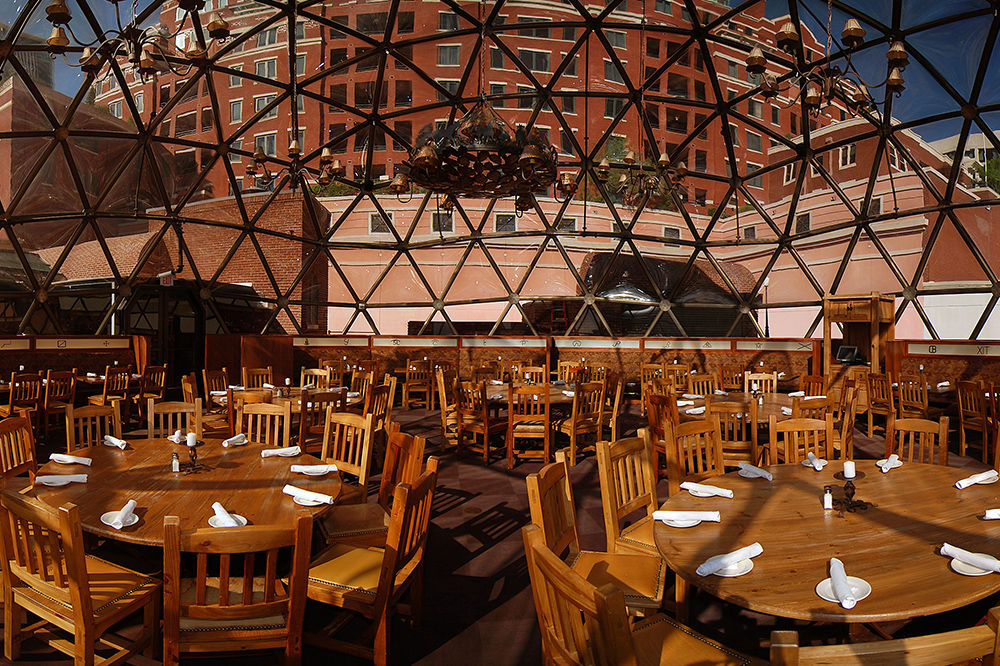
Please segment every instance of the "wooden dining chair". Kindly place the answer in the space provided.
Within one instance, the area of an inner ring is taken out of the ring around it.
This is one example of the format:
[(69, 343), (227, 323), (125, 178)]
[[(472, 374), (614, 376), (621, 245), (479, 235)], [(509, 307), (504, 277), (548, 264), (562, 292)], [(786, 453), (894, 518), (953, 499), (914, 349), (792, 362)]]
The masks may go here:
[(148, 402), (151, 398), (156, 402), (163, 400), (165, 395), (167, 371), (167, 365), (155, 366), (146, 364), (140, 377), (137, 391), (130, 396), (140, 420), (145, 419)]
[(357, 370), (353, 373), (350, 390), (353, 393), (357, 393), (359, 398), (363, 403), (367, 396), (368, 389), (374, 382), (374, 372)]
[(851, 397), (857, 397), (858, 392), (857, 387), (857, 382), (853, 379), (848, 378), (843, 380), (833, 411), (834, 420), (836, 425), (841, 422), (848, 408)]
[(697, 394), (711, 397), (715, 391), (720, 390), (721, 385), (716, 375), (709, 373), (696, 373), (688, 376), (688, 383), (686, 389), (690, 394)]
[(597, 444), (597, 460), (608, 552), (626, 552), (660, 556), (653, 537), (653, 525), (652, 512), (659, 508), (656, 493), (656, 476), (652, 461), (652, 447), (648, 430), (639, 429), (636, 437), (626, 438), (612, 442), (602, 441)]
[(979, 441), (982, 451), (982, 462), (993, 462), (988, 459), (990, 438), (988, 423), (988, 414), (985, 388), (981, 382), (975, 381), (958, 381), (957, 385), (959, 420), (959, 455), (965, 456), (968, 443), (967, 434), (969, 430), (979, 433)]
[[(620, 421), (622, 417), (624, 404), (623, 399), (625, 383), (621, 377), (608, 373), (605, 377), (605, 405), (602, 414), (602, 430), (598, 438), (604, 438), (605, 430), (609, 431), (610, 441), (618, 441), (620, 431)], [(609, 392), (608, 387), (614, 387)]]
[(386, 426), (391, 416), (391, 400), (392, 384), (383, 384), (376, 386), (370, 387), (366, 395), (363, 413), (372, 417), (373, 436), (384, 439)]
[(37, 468), (37, 462), (33, 432), (29, 421), (24, 417), (15, 416), (0, 420), (0, 481), (1, 487), (6, 486), (9, 480), (24, 474), (28, 475), (29, 483), (33, 484)]
[(346, 410), (346, 390), (342, 387), (334, 389), (302, 389), (299, 399), (300, 405), (298, 438), (296, 442), (302, 449), (304, 453), (313, 454), (319, 453), (322, 448), (323, 435), (325, 431), (327, 409), (331, 408), (338, 413)]
[(256, 389), (263, 388), (264, 384), (273, 384), (273, 370), (271, 365), (265, 367), (249, 368), (246, 367), (242, 368), (242, 385), (247, 389)]
[(387, 534), (395, 488), (399, 483), (414, 484), (422, 472), (423, 458), (426, 442), (424, 438), (402, 433), (398, 423), (390, 423), (385, 456), (376, 502), (340, 505), (335, 510), (324, 515), (318, 523), (328, 543), (335, 542), (348, 543), (358, 546), (384, 547)]
[(874, 416), (879, 415), (884, 417), (886, 421), (895, 415), (895, 401), (890, 379), (886, 374), (869, 372), (866, 379), (868, 402), (868, 438), (873, 437), (875, 431)]
[(582, 437), (593, 436), (595, 447), (597, 440), (601, 438), (604, 403), (604, 384), (600, 382), (589, 382), (575, 385), (572, 407), (568, 417), (554, 422), (553, 427), (554, 432), (569, 436), (569, 460), (571, 466), (575, 466), (578, 458), (582, 451)]
[(736, 468), (741, 461), (755, 465), (761, 464), (761, 453), (758, 443), (758, 405), (756, 400), (749, 399), (740, 401), (712, 401), (706, 408), (706, 417), (715, 417), (719, 419), (720, 429), (720, 442), (724, 468)]
[(370, 474), (373, 443), (373, 418), (371, 414), (361, 415), (349, 412), (335, 412), (332, 407), (327, 410), (323, 440), (323, 445), (320, 456), (324, 462), (336, 464), (342, 475), (346, 473), (356, 478), (358, 485), (352, 486), (345, 483), (338, 498), (338, 503), (349, 504), (365, 502), (368, 494), (368, 479)]
[(102, 391), (99, 395), (88, 396), (88, 404), (106, 406), (118, 401), (122, 423), (128, 423), (131, 403), (131, 392), (130, 388), (131, 376), (131, 367), (106, 366)]
[(410, 614), (415, 625), (420, 623), (422, 613), (423, 569), (434, 490), (436, 486), (438, 461), (434, 456), (427, 460), (427, 468), (412, 484), (400, 483), (395, 489), (384, 548), (361, 547), (335, 542), (314, 558), (309, 569), (307, 594), (309, 599), (355, 613), (373, 622), (372, 630), (362, 634), (365, 644), (349, 643), (331, 636), (307, 634), (306, 641), (322, 648), (343, 652), (372, 661), (379, 666), (389, 663), (390, 629), (394, 613), (401, 610), (400, 600), (408, 593)]
[(814, 396), (827, 395), (827, 384), (824, 375), (811, 375), (804, 373), (799, 376), (799, 388), (807, 396)]
[(497, 369), (494, 367), (480, 367), (472, 370), (471, 380), (478, 383), (481, 382), (487, 382), (498, 379), (497, 374)]
[(319, 367), (327, 370), (329, 385), (331, 387), (336, 387), (344, 385), (345, 363), (344, 359), (321, 359), (319, 362)]
[(672, 385), (678, 388), (679, 392), (683, 392), (686, 388), (688, 384), (688, 379), (692, 369), (690, 365), (685, 363), (670, 363), (664, 362), (662, 366), (663, 372), (663, 378), (669, 380)]
[(43, 400), (41, 406), (41, 417), (43, 422), (44, 436), (48, 441), (51, 418), (55, 415), (61, 421), (67, 406), (74, 404), (76, 395), (76, 385), (77, 369), (61, 371), (47, 370), (43, 391)]
[(40, 374), (33, 373), (13, 372), (11, 378), (8, 394), (8, 403), (0, 406), (0, 418), (5, 418), (13, 416), (23, 416), (33, 423), (36, 422), (43, 406), (44, 398), (42, 378)]
[[(177, 665), (181, 655), (232, 652), (236, 645), (241, 652), (252, 650), (282, 650), (285, 665), (300, 664), (302, 655), (302, 634), (312, 533), (312, 517), (307, 511), (298, 511), (292, 525), (266, 525), (219, 529), (208, 528), (182, 530), (178, 516), (164, 517), (163, 566), (163, 664)], [(182, 565), (182, 557), (195, 560), (194, 570), (187, 571)], [(288, 570), (279, 569), (279, 561)]]
[(770, 436), (768, 447), (768, 464), (799, 463), (807, 458), (807, 454), (811, 452), (819, 458), (830, 459), (834, 456), (833, 441), (834, 436), (832, 415), (828, 414), (825, 419), (791, 418), (779, 421), (774, 415), (769, 418)]
[[(545, 465), (551, 460), (550, 449), (552, 430), (550, 395), (549, 385), (515, 387), (509, 383), (508, 388), (508, 408), (507, 429), (505, 441), (508, 469), (513, 469), (516, 459), (541, 459)], [(517, 449), (517, 442), (533, 441), (534, 447)]]
[(939, 421), (915, 418), (892, 419), (888, 424), (885, 442), (885, 458), (895, 453), (903, 461), (948, 466), (948, 438), (949, 418), (943, 415)]
[(706, 418), (673, 425), (668, 420), (665, 425), (665, 447), (669, 494), (673, 495), (680, 491), (680, 483), (687, 481), (699, 481), (726, 473), (722, 451), (720, 422), (717, 416), (706, 415)]
[(106, 434), (118, 438), (122, 438), (122, 424), (118, 402), (106, 406), (88, 405), (81, 407), (68, 406), (65, 413), (67, 453), (72, 453), (75, 449), (84, 448), (100, 444)]
[(847, 405), (846, 410), (838, 417), (834, 411), (834, 439), (833, 443), (834, 455), (840, 458), (849, 459), (854, 459), (854, 438), (855, 424), (857, 413), (858, 395), (854, 387), (846, 388)]
[(523, 366), (520, 373), (522, 382), (538, 385), (548, 383), (547, 376), (544, 366)]
[(675, 427), (679, 422), (679, 411), (677, 405), (676, 396), (672, 392), (664, 394), (649, 392), (646, 397), (646, 407), (645, 411), (652, 449), (652, 462), (658, 476), (666, 473), (666, 424), (669, 420)]
[(930, 664), (989, 663), (995, 666), (1000, 662), (1000, 635), (997, 630), (1000, 619), (1000, 606), (989, 610), (984, 624), (941, 633), (869, 642), (853, 642), (841, 645), (799, 646), (799, 632), (788, 630), (772, 630), (770, 644), (770, 663), (774, 666), (816, 666), (832, 664), (851, 664), (861, 666), (882, 666), (888, 664)]
[(522, 528), (527, 565), (542, 642), (542, 661), (547, 664), (591, 664), (605, 666), (647, 664), (727, 665), (737, 666), (755, 663), (751, 659), (704, 636), (662, 613), (652, 613), (634, 621), (627, 611), (627, 598), (622, 588), (613, 581), (590, 581), (569, 566), (547, 547), (543, 532), (537, 524)]
[(286, 447), (290, 445), (290, 441), (292, 425), (291, 420), (291, 406), (288, 401), (282, 404), (262, 403), (245, 403), (238, 406), (236, 432), (244, 434), (249, 443), (260, 444), (266, 447)]
[[(506, 433), (507, 427), (506, 421), (499, 417), (491, 416), (485, 383), (459, 382), (456, 393), (457, 443), (458, 454), (462, 454), (467, 449), (481, 454), (485, 465), (489, 464), (491, 456), (491, 440), (495, 437)], [(470, 445), (466, 440), (469, 436), (473, 440)]]
[(331, 384), (330, 377), (330, 372), (328, 368), (304, 368), (300, 369), (299, 387), (304, 388), (311, 385), (311, 389), (324, 390), (330, 388)]
[(411, 360), (407, 360), (405, 377), (402, 388), (402, 404), (405, 409), (409, 409), (416, 405), (430, 410), (431, 377), (431, 372), (428, 360)]
[(650, 389), (650, 385), (655, 379), (664, 377), (663, 370), (663, 365), (660, 363), (642, 363), (640, 367), (640, 397), (642, 412), (645, 416), (646, 402), (646, 396)]
[(157, 403), (153, 398), (148, 398), (146, 410), (147, 418), (147, 437), (155, 439), (164, 438), (174, 434), (177, 430), (181, 431), (182, 436), (190, 432), (194, 432), (199, 440), (202, 436), (202, 402), (199, 397), (192, 403), (176, 401), (166, 401)]
[(803, 418), (824, 419), (826, 415), (833, 413), (834, 402), (831, 398), (823, 396), (807, 396), (797, 396), (792, 398), (792, 411), (791, 418)]
[(777, 372), (765, 373), (767, 372), (744, 372), (744, 378), (743, 391), (746, 393), (753, 393), (755, 386), (757, 391), (764, 393), (776, 393), (778, 380)]
[(221, 399), (229, 386), (228, 374), (226, 368), (222, 367), (222, 369), (214, 370), (203, 369), (202, 373), (206, 404), (211, 411), (221, 412), (226, 411), (226, 406), (223, 404)]
[(440, 410), (442, 443), (447, 447), (457, 446), (457, 411), (455, 399), (456, 381), (454, 375), (446, 376), (442, 370), (438, 369), (435, 373), (436, 384), (438, 393), (438, 402)]
[[(2, 561), (4, 608), (4, 656), (13, 661), (20, 659), (22, 642), (31, 637), (73, 658), (75, 664), (120, 664), (141, 653), (151, 656), (160, 634), (161, 585), (156, 579), (86, 554), (78, 507), (74, 504), (52, 507), (37, 499), (8, 489), (0, 493), (0, 549)], [(141, 630), (127, 635), (111, 632), (127, 618), (141, 610), (143, 619)], [(104, 659), (94, 653), (97, 649), (114, 651)], [(24, 624), (26, 612), (42, 620)], [(70, 640), (53, 631), (53, 627), (70, 635)]]
[(916, 418), (927, 419), (929, 415), (929, 398), (926, 377), (921, 373), (917, 375), (900, 375), (896, 382), (896, 406), (897, 410), (895, 416), (899, 418)]
[(735, 364), (723, 364), (720, 373), (721, 389), (727, 391), (744, 391), (744, 369), (741, 365)]
[(544, 544), (574, 571), (592, 584), (601, 586), (611, 582), (623, 590), (627, 606), (632, 609), (655, 610), (661, 606), (665, 589), (666, 567), (661, 557), (647, 554), (590, 551), (581, 549), (580, 544), (572, 488), (569, 477), (569, 468), (565, 456), (557, 454), (556, 462), (548, 464), (526, 478), (531, 522), (541, 528)]

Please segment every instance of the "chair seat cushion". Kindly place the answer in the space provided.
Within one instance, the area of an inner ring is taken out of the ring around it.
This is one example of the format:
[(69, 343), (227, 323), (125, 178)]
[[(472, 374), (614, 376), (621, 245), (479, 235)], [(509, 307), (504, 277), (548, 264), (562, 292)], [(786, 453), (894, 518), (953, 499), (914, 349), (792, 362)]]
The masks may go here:
[(348, 599), (368, 604), (374, 601), (378, 586), (384, 553), (382, 549), (357, 547), (345, 544), (335, 543), (313, 558), (308, 575), (308, 596), (312, 599), (325, 602), (329, 599)]
[(659, 613), (640, 621), (633, 627), (632, 635), (636, 656), (636, 664), (660, 664), (666, 666), (678, 663), (678, 656), (682, 655), (685, 663), (704, 665), (714, 664), (731, 665), (744, 665), (761, 662), (740, 654), (713, 641), (677, 623), (665, 615)]
[(328, 541), (335, 541), (350, 537), (380, 533), (384, 533), (388, 531), (389, 514), (377, 503), (367, 503), (339, 506), (319, 521), (320, 526)]
[(591, 551), (582, 551), (569, 562), (571, 568), (597, 588), (610, 583), (622, 590), (627, 606), (643, 608), (659, 608), (662, 602), (665, 583), (665, 564), (660, 557), (638, 554), (606, 553)]
[(524, 433), (543, 434), (548, 428), (548, 424), (544, 421), (521, 421), (510, 424), (515, 435)]
[(645, 550), (649, 550), (651, 554), (658, 554), (654, 539), (654, 522), (651, 516), (647, 516), (622, 529), (618, 541), (633, 547), (637, 547)]
[[(231, 629), (260, 630), (285, 628), (288, 619), (283, 614), (246, 618), (208, 619), (185, 617), (178, 619), (181, 632), (212, 631), (219, 631)], [(194, 602), (196, 595), (195, 579), (185, 578), (180, 581), (181, 600), (186, 603)], [(206, 604), (215, 605), (219, 599), (219, 578), (209, 577), (206, 581)], [(234, 604), (242, 603), (243, 581), (241, 577), (230, 578), (230, 599)], [(255, 604), (264, 600), (263, 579), (258, 577), (254, 582), (252, 597)]]

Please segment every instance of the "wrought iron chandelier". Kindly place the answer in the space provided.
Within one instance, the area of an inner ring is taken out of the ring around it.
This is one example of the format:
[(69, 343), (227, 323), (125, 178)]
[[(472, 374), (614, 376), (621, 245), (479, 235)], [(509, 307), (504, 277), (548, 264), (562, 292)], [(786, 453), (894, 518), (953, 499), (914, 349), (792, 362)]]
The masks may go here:
[(885, 86), (885, 98), (881, 103), (883, 108), (891, 95), (899, 96), (905, 88), (902, 72), (909, 62), (905, 47), (901, 41), (892, 42), (886, 54), (888, 75), (882, 82), (875, 84), (867, 83), (851, 59), (863, 44), (866, 32), (855, 18), (847, 18), (841, 37), (844, 69), (830, 61), (833, 48), (832, 19), (832, 0), (827, 0), (827, 10), (825, 54), (820, 64), (809, 66), (797, 57), (802, 46), (800, 32), (792, 22), (785, 23), (776, 35), (776, 45), (779, 50), (791, 56), (792, 70), (789, 77), (780, 81), (778, 76), (766, 71), (768, 62), (760, 46), (755, 46), (745, 60), (748, 74), (760, 76), (759, 93), (766, 99), (773, 99), (781, 95), (789, 95), (790, 99), (785, 108), (803, 101), (812, 116), (817, 116), (836, 99), (841, 100), (852, 114), (862, 110), (876, 108), (878, 104), (869, 90)]
[[(78, 64), (66, 61), (68, 65), (80, 68), (88, 74), (98, 75), (106, 62), (122, 59), (130, 64), (144, 83), (161, 71), (169, 71), (179, 76), (186, 76), (195, 65), (207, 57), (208, 48), (199, 36), (182, 54), (187, 62), (178, 66), (176, 56), (172, 58), (170, 43), (180, 34), (189, 18), (192, 26), (196, 26), (198, 12), (205, 8), (205, 0), (178, 0), (178, 8), (184, 12), (176, 30), (172, 34), (161, 23), (141, 29), (138, 24), (138, 2), (132, 2), (130, 17), (123, 23), (119, 5), (122, 0), (109, 0), (114, 7), (117, 26), (105, 30), (93, 40), (88, 42), (77, 37), (70, 26), (71, 14), (65, 0), (52, 0), (46, 8), (46, 18), (53, 26), (50, 36), (46, 41), (51, 53), (64, 55), (70, 46), (83, 47)], [(209, 38), (222, 43), (230, 37), (230, 25), (218, 14), (213, 12), (206, 27)]]

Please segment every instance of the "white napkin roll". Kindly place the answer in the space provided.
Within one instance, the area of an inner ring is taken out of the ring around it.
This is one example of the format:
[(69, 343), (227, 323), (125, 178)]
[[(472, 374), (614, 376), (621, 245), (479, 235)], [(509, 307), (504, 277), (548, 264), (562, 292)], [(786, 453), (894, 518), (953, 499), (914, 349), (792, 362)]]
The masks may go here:
[(876, 463), (884, 474), (888, 473), (892, 469), (903, 466), (897, 454), (891, 454), (888, 459)]
[(792, 409), (788, 407), (783, 406), (782, 405), (781, 410), (782, 415), (791, 416), (792, 412)]
[(685, 410), (685, 413), (691, 415), (700, 415), (705, 413), (705, 409), (704, 405), (699, 407), (691, 407)]
[(275, 388), (273, 384), (269, 383), (263, 383), (262, 386), (262, 388), (267, 389), (271, 389)]
[(87, 482), (88, 474), (71, 474), (67, 475), (42, 475), (36, 476), (35, 483), (50, 483), (64, 481), (79, 483), (83, 483)]
[(816, 471), (820, 471), (829, 463), (825, 459), (821, 459), (817, 457), (812, 451), (807, 453), (807, 459), (802, 463), (813, 467)]
[(301, 473), (305, 474), (312, 473), (330, 473), (338, 471), (336, 464), (318, 464), (314, 465), (290, 465), (290, 471), (294, 473)]
[(971, 485), (985, 481), (996, 481), (1000, 476), (996, 470), (989, 470), (981, 473), (974, 474), (966, 478), (960, 480), (955, 483), (955, 487), (959, 489), (963, 489)]
[(127, 441), (109, 435), (105, 435), (103, 439), (103, 443), (107, 446), (116, 447), (123, 450), (127, 447)]
[(717, 389), (712, 393), (717, 396), (728, 396), (728, 392), (721, 390)]
[(225, 396), (227, 392), (223, 390), (213, 390), (215, 391), (210, 391), (210, 395), (213, 396)]
[(985, 509), (984, 520), (996, 520), (1000, 519), (1000, 509)]
[(690, 406), (694, 405), (694, 401), (692, 400), (677, 400), (677, 403), (676, 403), (678, 407)]
[(938, 382), (936, 386), (938, 388), (945, 388), (950, 386), (950, 381), (945, 380), (947, 381)]
[(500, 380), (499, 380), (493, 379), (495, 380), (491, 380), (488, 382), (492, 385), (501, 385), (504, 383)]
[(990, 556), (970, 552), (952, 545), (945, 542), (940, 549), (941, 555), (952, 558), (981, 569), (1000, 573), (1000, 561)]
[(562, 394), (566, 396), (571, 397), (575, 396), (575, 391), (569, 390), (562, 390)]
[(96, 378), (97, 376), (97, 374), (93, 372), (87, 372), (86, 375), (86, 377), (92, 378)]
[(801, 399), (806, 400), (825, 399), (828, 396), (824, 395), (813, 395), (809, 396), (805, 396)]
[(763, 552), (762, 546), (757, 541), (750, 545), (728, 553), (714, 556), (709, 558), (696, 569), (696, 573), (701, 576), (708, 576), (722, 569), (747, 559), (755, 557)]
[(806, 393), (802, 390), (791, 392), (787, 395), (790, 397), (804, 397)]
[(320, 493), (314, 492), (299, 488), (289, 484), (287, 484), (283, 487), (282, 492), (293, 497), (309, 501), (316, 501), (328, 504), (333, 504), (334, 500), (332, 496)]
[(122, 529), (125, 523), (129, 521), (134, 514), (134, 511), (137, 505), (136, 500), (129, 500), (111, 522), (111, 527), (117, 530)]
[(739, 469), (745, 473), (745, 475), (753, 477), (764, 478), (769, 481), (773, 481), (773, 475), (768, 471), (745, 462), (739, 462), (738, 465)]
[(360, 397), (360, 392), (354, 392), (348, 391), (347, 394), (348, 398), (353, 398)]
[(234, 390), (238, 390), (240, 391), (245, 390), (245, 387), (241, 385), (228, 385), (228, 388)]
[(222, 527), (238, 527), (239, 525), (238, 521), (224, 508), (222, 504), (218, 502), (213, 502), (212, 508), (219, 522)]
[(89, 466), (93, 463), (91, 458), (75, 456), (61, 453), (52, 453), (50, 456), (50, 460), (62, 464), (80, 464)]
[(653, 520), (662, 521), (672, 520), (677, 521), (693, 520), (719, 522), (721, 521), (721, 513), (718, 511), (680, 511), (658, 510), (653, 512), (652, 516)]
[(273, 456), (292, 457), (297, 456), (301, 454), (301, 449), (298, 445), (290, 447), (283, 447), (268, 449), (263, 449), (261, 452), (261, 457), (264, 458)]
[(700, 394), (689, 393), (685, 393), (681, 395), (683, 398), (695, 400), (696, 399), (700, 399), (704, 398), (704, 396)]
[(734, 494), (732, 490), (718, 487), (713, 485), (703, 484), (687, 481), (680, 484), (680, 488), (689, 491), (694, 490), (699, 492), (727, 498), (733, 498)]
[(247, 440), (246, 436), (242, 433), (238, 433), (238, 434), (223, 441), (222, 444), (223, 447), (236, 446), (240, 446), (246, 444)]
[(315, 387), (314, 383), (310, 383), (306, 384), (301, 387), (303, 390), (307, 389), (311, 389)]
[(843, 563), (838, 558), (831, 558), (829, 568), (834, 597), (835, 595), (844, 609), (852, 609), (857, 603), (853, 590), (848, 582)]
[(185, 437), (180, 429), (178, 429), (171, 435), (166, 438), (173, 443), (179, 444), (185, 441)]
[(778, 379), (783, 378), (786, 376), (786, 373), (784, 372), (779, 372), (777, 375)]

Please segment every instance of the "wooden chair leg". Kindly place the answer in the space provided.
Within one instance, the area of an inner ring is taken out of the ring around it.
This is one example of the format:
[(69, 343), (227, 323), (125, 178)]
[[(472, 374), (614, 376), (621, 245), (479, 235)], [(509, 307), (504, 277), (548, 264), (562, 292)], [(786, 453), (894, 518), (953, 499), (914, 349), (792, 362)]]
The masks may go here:
[(690, 606), (691, 589), (689, 583), (680, 577), (675, 575), (675, 582), (674, 586), (675, 594), (675, 615), (677, 620), (684, 624), (688, 624)]
[(874, 432), (874, 424), (873, 413), (870, 407), (868, 413), (868, 437), (872, 439)]
[(389, 632), (391, 619), (391, 615), (387, 610), (382, 616), (376, 619), (378, 626), (375, 635), (373, 650), (373, 659), (375, 666), (387, 666), (388, 662), (389, 640)]
[(22, 610), (13, 603), (13, 595), (8, 589), (3, 590), (4, 609), (3, 613), (4, 617), (4, 626), (3, 630), (4, 640), (4, 654), (7, 659), (13, 661), (19, 659), (21, 639), (20, 635), (22, 619)]
[(960, 423), (959, 434), (959, 455), (964, 456), (966, 455), (966, 432), (965, 428), (964, 423)]

